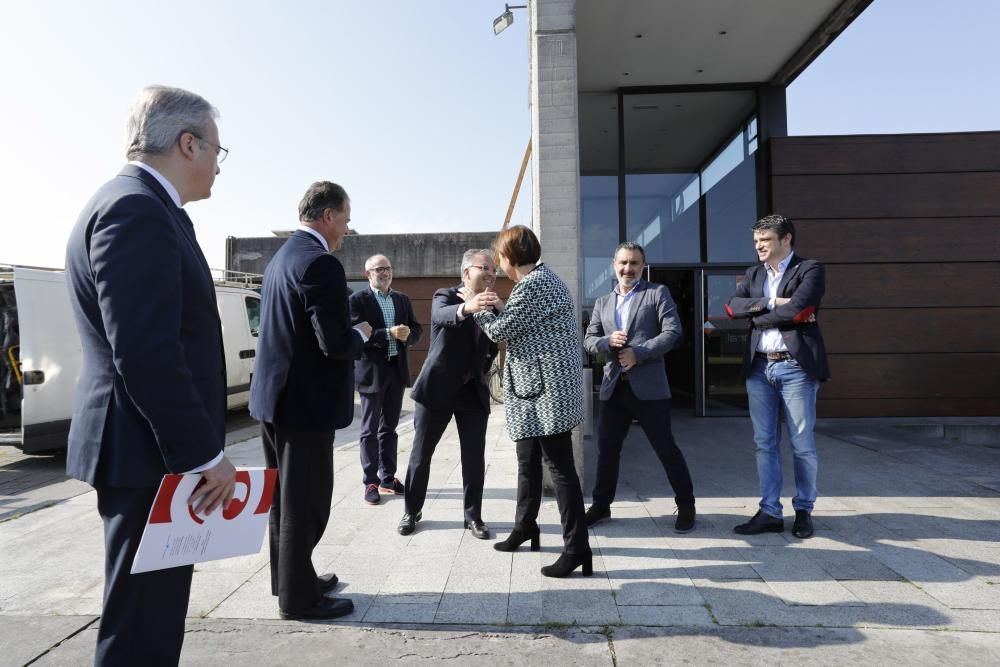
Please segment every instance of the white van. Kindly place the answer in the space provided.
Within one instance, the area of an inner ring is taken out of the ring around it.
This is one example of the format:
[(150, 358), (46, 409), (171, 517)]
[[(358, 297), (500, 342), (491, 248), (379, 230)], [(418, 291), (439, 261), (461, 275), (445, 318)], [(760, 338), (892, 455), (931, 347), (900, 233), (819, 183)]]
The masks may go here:
[[(72, 410), (74, 391), (78, 380), (82, 361), (81, 346), (70, 307), (64, 272), (60, 270), (19, 267), (0, 267), (0, 430), (21, 429), (21, 439), (13, 443), (27, 453), (65, 448)], [(247, 405), (256, 352), (260, 307), (260, 294), (235, 282), (216, 281), (216, 292), (222, 327), (227, 375), (227, 408), (234, 409)]]

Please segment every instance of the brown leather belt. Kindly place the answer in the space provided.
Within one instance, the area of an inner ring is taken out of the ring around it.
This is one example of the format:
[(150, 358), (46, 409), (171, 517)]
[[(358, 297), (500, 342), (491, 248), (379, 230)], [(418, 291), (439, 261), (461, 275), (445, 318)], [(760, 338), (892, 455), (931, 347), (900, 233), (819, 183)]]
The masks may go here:
[(786, 352), (756, 352), (754, 357), (761, 359), (765, 359), (769, 361), (787, 361), (795, 359), (790, 353)]

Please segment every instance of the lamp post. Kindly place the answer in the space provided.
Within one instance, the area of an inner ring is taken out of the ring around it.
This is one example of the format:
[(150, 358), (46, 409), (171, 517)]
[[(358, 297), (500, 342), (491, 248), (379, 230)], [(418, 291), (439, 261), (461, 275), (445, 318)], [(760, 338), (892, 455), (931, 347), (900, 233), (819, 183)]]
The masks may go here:
[(527, 9), (527, 5), (515, 5), (513, 6), (505, 3), (505, 11), (493, 21), (493, 26), (494, 34), (498, 35), (512, 24), (514, 19), (511, 9)]

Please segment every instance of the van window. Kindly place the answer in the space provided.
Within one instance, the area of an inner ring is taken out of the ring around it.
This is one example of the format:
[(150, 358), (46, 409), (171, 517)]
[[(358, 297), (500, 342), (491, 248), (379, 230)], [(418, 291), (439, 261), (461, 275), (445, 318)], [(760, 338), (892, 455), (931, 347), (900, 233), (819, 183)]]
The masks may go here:
[(251, 335), (255, 337), (258, 336), (259, 323), (260, 317), (260, 299), (255, 297), (245, 297), (245, 303), (250, 331)]

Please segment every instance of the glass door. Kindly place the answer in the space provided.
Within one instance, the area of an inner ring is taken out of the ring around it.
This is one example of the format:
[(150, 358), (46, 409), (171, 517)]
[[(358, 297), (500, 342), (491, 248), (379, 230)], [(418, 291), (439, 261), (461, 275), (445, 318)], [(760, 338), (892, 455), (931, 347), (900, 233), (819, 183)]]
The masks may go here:
[(702, 349), (702, 394), (698, 414), (705, 416), (745, 416), (748, 412), (747, 399), (744, 380), (741, 374), (741, 366), (748, 333), (748, 326), (746, 320), (731, 320), (726, 313), (725, 307), (743, 274), (743, 270), (703, 270), (703, 308), (701, 345)]

